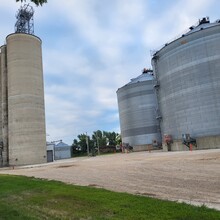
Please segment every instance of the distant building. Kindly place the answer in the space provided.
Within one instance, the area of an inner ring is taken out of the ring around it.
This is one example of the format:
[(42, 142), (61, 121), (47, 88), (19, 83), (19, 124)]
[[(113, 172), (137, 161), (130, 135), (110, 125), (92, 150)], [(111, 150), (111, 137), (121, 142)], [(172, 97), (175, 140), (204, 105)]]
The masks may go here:
[(54, 160), (54, 150), (55, 144), (53, 143), (47, 142), (47, 162), (53, 162)]
[(54, 159), (57, 160), (62, 159), (66, 159), (71, 158), (71, 146), (70, 146), (67, 144), (61, 141), (59, 143), (54, 146)]

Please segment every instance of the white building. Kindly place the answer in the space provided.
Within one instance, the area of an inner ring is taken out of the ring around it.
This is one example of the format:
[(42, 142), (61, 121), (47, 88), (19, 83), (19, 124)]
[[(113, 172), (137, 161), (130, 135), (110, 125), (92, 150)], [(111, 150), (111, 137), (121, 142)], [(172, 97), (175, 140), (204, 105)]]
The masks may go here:
[(59, 143), (54, 146), (54, 158), (55, 160), (64, 159), (71, 158), (71, 146), (68, 146), (70, 145), (63, 143), (65, 142), (60, 141)]

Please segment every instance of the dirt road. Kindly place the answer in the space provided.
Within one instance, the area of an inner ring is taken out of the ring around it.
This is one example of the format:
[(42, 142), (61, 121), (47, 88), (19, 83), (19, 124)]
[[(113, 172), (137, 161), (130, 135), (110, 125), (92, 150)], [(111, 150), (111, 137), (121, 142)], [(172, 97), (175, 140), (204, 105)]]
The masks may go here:
[(62, 181), (68, 183), (79, 185), (98, 187), (120, 192), (126, 192), (134, 194), (144, 195), (169, 200), (182, 201), (197, 205), (206, 205), (220, 210), (220, 149), (214, 150), (205, 150), (189, 152), (140, 152), (125, 154), (120, 153), (109, 155), (93, 157), (74, 158), (41, 165), (21, 167), (13, 169), (0, 169), (0, 174), (9, 174), (31, 176)]

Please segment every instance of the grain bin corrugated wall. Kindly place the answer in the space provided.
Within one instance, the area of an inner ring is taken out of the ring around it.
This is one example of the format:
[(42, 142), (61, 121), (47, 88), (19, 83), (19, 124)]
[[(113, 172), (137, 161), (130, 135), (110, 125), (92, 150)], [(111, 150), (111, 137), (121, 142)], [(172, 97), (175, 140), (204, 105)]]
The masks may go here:
[(127, 143), (134, 147), (135, 151), (143, 150), (147, 150), (148, 146), (152, 146), (152, 141), (156, 140), (159, 143), (161, 143), (161, 138), (159, 126), (158, 122), (156, 119), (156, 110), (157, 106), (155, 92), (153, 88), (154, 82), (154, 77), (148, 73), (144, 73), (136, 78), (131, 80), (131, 82), (122, 87), (118, 89), (117, 94), (119, 111), (120, 125), (121, 130), (122, 142)]
[(182, 134), (188, 134), (197, 139), (198, 148), (215, 148), (220, 147), (220, 42), (220, 23), (210, 23), (204, 18), (203, 21), (197, 26), (180, 38), (170, 43), (154, 54), (152, 61), (153, 68), (158, 80), (160, 87), (158, 91), (159, 105), (162, 115), (162, 122), (161, 124), (162, 134), (171, 134), (175, 142), (172, 146), (172, 150), (180, 150), (185, 148), (181, 143)]
[(9, 133), (9, 164), (12, 165), (37, 164), (46, 162), (46, 143), (45, 120), (44, 95), (43, 78), (42, 61), (41, 40), (37, 37), (32, 35), (20, 33), (16, 33), (8, 36), (7, 39), (7, 56), (8, 78), (8, 105), (9, 115), (8, 113), (9, 121), (8, 125)]

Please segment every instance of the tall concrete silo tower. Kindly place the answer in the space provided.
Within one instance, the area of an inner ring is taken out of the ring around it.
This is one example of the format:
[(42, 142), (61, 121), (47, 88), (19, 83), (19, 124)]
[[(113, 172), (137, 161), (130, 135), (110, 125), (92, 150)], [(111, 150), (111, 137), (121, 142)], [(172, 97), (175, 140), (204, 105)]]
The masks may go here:
[(129, 83), (122, 87), (118, 89), (117, 93), (119, 112), (120, 125), (121, 131), (122, 141), (134, 147), (134, 151), (146, 150), (153, 145), (160, 145), (161, 141), (160, 127), (158, 122), (156, 118), (157, 116), (157, 104), (155, 92), (153, 87), (154, 85), (154, 80), (153, 71), (145, 69), (141, 75), (136, 78), (132, 79)]
[(184, 134), (188, 134), (196, 140), (198, 149), (209, 148), (220, 148), (220, 42), (220, 20), (210, 24), (209, 18), (203, 18), (194, 26), (190, 27), (190, 30), (177, 39), (167, 44), (161, 49), (154, 54), (152, 61), (153, 68), (157, 78), (159, 87), (158, 89), (159, 105), (162, 115), (161, 127), (163, 135), (168, 134), (172, 136), (174, 141), (171, 146), (171, 150), (180, 150), (187, 149), (182, 143), (182, 138)]
[(7, 99), (8, 101), (7, 92), (7, 58), (6, 47), (5, 45), (1, 47), (0, 52), (0, 99), (0, 126), (1, 124), (0, 131), (0, 167), (3, 166), (7, 166), (8, 164), (8, 106)]
[[(15, 27), (15, 33), (6, 37), (6, 44), (1, 51), (1, 73), (2, 89), (6, 92), (1, 96), (2, 108), (2, 121), (5, 122), (6, 130), (2, 122), (3, 127), (1, 135), (3, 140), (3, 146), (6, 145), (7, 159), (8, 165), (22, 165), (43, 163), (46, 162), (46, 142), (45, 119), (44, 94), (42, 59), (41, 40), (37, 37), (33, 35), (33, 26), (32, 22), (33, 14), (33, 9), (29, 5), (25, 5), (18, 11), (17, 20)], [(3, 162), (6, 163), (6, 157)], [(5, 65), (6, 72), (4, 69)]]
[(41, 40), (35, 36), (23, 33), (15, 33), (7, 37), (7, 43), (8, 85), (8, 119), (9, 139), (9, 164), (33, 164), (46, 162), (45, 154), (46, 150), (45, 122), (44, 103), (43, 74), (42, 69), (42, 61)]

